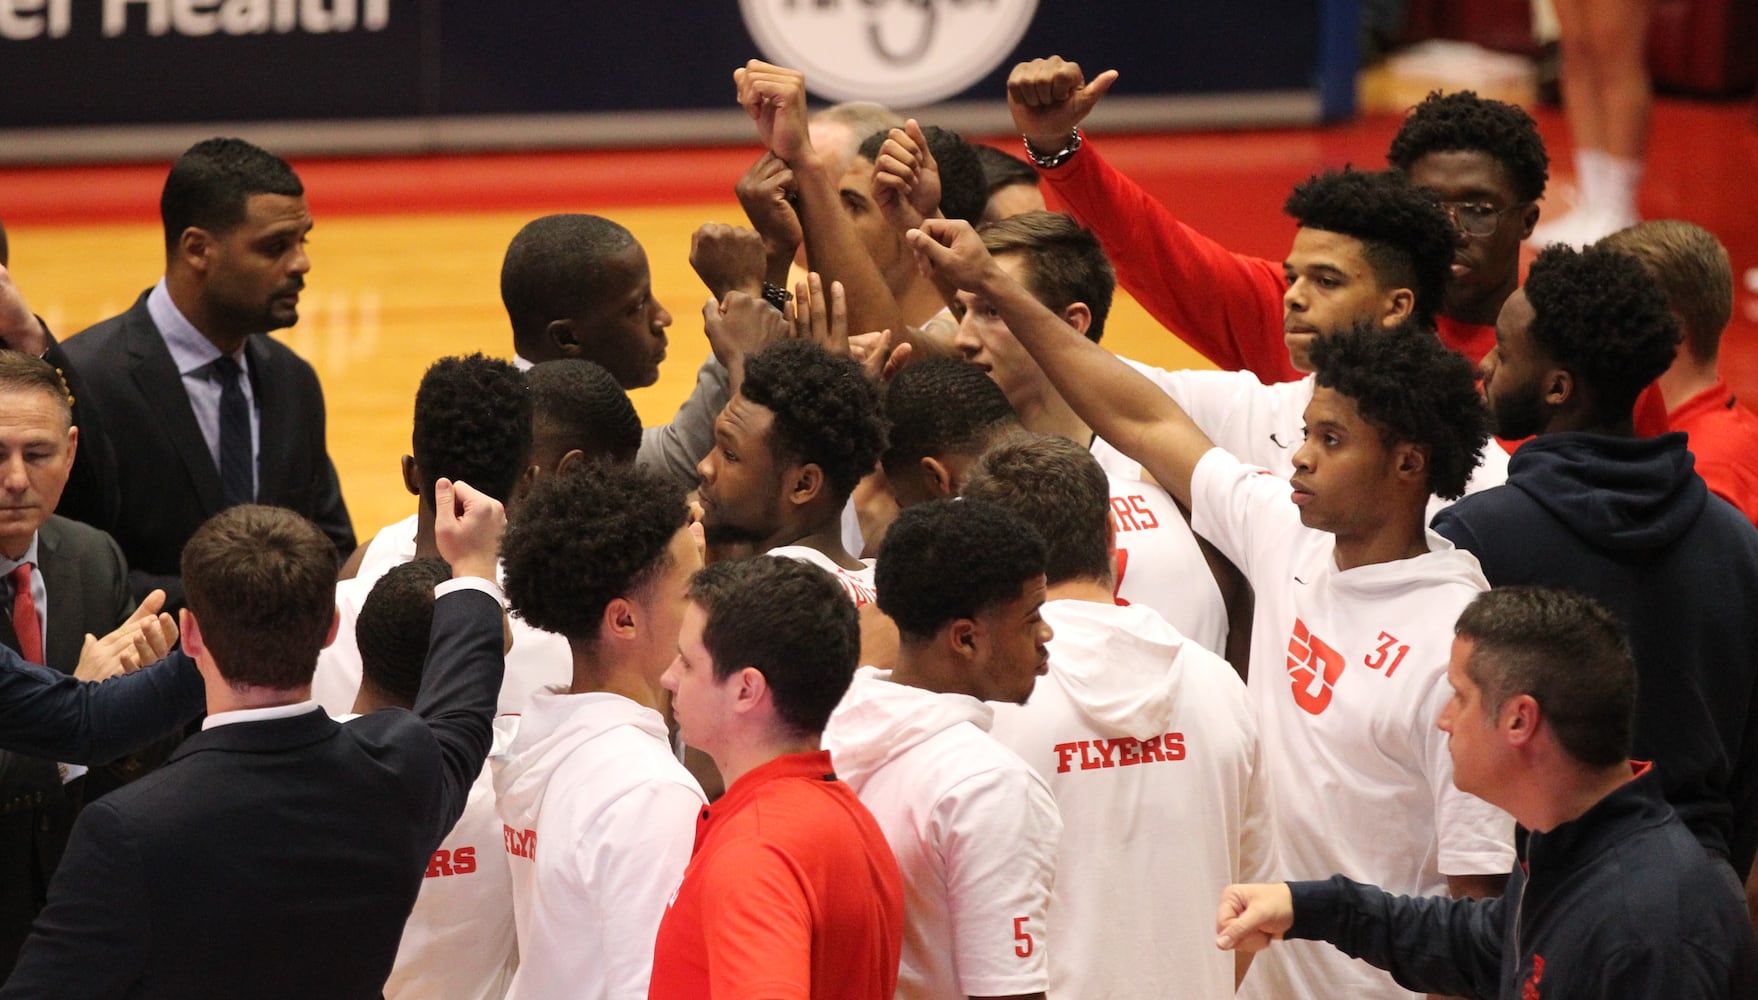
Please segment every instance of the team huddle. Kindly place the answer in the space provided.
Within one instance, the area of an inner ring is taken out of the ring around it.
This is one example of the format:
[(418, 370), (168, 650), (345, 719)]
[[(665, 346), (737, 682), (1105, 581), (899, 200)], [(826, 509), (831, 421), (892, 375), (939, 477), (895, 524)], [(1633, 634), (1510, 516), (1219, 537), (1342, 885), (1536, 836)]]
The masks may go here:
[[(646, 250), (621, 224), (594, 215), (545, 215), (512, 238), (500, 274), (514, 357), (442, 357), (422, 377), (402, 472), (415, 512), (357, 546), (326, 444), (322, 392), (311, 366), (264, 333), (296, 323), (312, 219), (294, 171), (242, 139), (205, 140), (174, 163), (164, 189), (166, 276), (126, 313), (60, 341), (32, 313), (0, 260), (0, 564), (11, 611), (0, 678), (0, 925), (9, 997), (888, 998), (1758, 997), (1758, 947), (1745, 900), (1758, 834), (1758, 427), (1714, 373), (1733, 294), (1727, 251), (1700, 226), (1646, 221), (1583, 248), (1545, 247), (1522, 279), (1519, 250), (1539, 219), (1549, 160), (1530, 116), (1469, 92), (1431, 95), (1406, 117), (1381, 169), (1320, 172), (1287, 196), (1295, 235), (1281, 264), (1233, 253), (1187, 226), (1107, 161), (1080, 125), (1117, 80), (1053, 56), (1015, 67), (1006, 94), (1026, 160), (862, 102), (809, 113), (801, 74), (754, 60), (733, 76), (765, 151), (735, 186), (751, 227), (704, 224), (691, 241), (710, 353), (671, 423), (644, 429), (627, 394), (657, 380), (673, 316), (654, 298)], [(1112, 354), (1102, 339), (1118, 285), (1219, 370), (1167, 371)]]

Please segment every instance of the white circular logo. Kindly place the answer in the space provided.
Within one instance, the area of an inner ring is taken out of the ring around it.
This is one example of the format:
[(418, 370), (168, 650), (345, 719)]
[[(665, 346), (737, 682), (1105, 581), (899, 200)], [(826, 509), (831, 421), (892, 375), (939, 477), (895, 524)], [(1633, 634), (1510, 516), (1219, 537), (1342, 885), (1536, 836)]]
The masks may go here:
[(1038, 0), (740, 0), (745, 22), (766, 60), (804, 72), (809, 91), (834, 101), (865, 100), (903, 107), (924, 105), (955, 96), (990, 73), (1016, 48), (1035, 14)]

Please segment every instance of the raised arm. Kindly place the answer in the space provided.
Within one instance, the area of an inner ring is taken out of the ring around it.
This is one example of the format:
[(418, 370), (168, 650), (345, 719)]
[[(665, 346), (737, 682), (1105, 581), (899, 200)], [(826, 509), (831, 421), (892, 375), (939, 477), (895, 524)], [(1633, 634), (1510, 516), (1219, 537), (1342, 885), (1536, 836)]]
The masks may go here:
[(872, 260), (841, 205), (840, 182), (811, 144), (808, 132), (804, 76), (797, 71), (755, 60), (734, 73), (739, 103), (756, 123), (761, 140), (792, 172), (798, 200), (797, 209), (811, 269), (820, 273), (826, 282), (841, 281), (847, 291), (851, 328), (862, 330), (905, 330), (901, 308), (877, 264)]
[(1196, 464), (1214, 445), (1180, 407), (1148, 379), (1068, 325), (998, 266), (969, 224), (958, 220), (928, 220), (907, 239), (925, 270), (942, 275), (959, 289), (976, 294), (999, 312), (1003, 321), (1078, 415), (1100, 437), (1142, 465), (1170, 493), (1188, 507), (1191, 502), (1191, 478)]
[[(1072, 215), (1097, 234), (1117, 269), (1119, 282), (1157, 321), (1223, 369), (1251, 371), (1267, 384), (1300, 377), (1289, 360), (1282, 334), (1284, 279), (1281, 263), (1235, 253), (1177, 219), (1165, 205), (1103, 160), (1088, 140), (1054, 167), (1037, 166), (1044, 186)], [(1106, 71), (1087, 81), (1079, 64), (1054, 57), (1018, 64), (1009, 75), (1006, 98), (1017, 129), (1039, 156), (1051, 156), (1068, 147), (1075, 130), (1115, 82), (1116, 72)]]

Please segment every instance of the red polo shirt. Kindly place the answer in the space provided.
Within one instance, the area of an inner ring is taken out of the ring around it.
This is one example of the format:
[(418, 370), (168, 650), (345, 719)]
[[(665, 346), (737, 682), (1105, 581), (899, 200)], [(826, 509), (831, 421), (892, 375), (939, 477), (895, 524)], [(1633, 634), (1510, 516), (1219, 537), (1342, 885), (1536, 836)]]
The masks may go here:
[(1750, 520), (1758, 525), (1758, 416), (1738, 404), (1733, 394), (1722, 381), (1688, 399), (1667, 415), (1671, 429), (1688, 433), (1688, 447), (1695, 459), (1695, 467), (1712, 491), (1737, 507)]
[(783, 755), (740, 777), (719, 801), (699, 813), (695, 850), (676, 895), (661, 922), (656, 942), (649, 1000), (756, 998), (767, 1000), (892, 1000), (896, 988), (903, 916), (902, 882), (893, 855), (876, 823), (852, 791), (835, 777), (828, 752)]

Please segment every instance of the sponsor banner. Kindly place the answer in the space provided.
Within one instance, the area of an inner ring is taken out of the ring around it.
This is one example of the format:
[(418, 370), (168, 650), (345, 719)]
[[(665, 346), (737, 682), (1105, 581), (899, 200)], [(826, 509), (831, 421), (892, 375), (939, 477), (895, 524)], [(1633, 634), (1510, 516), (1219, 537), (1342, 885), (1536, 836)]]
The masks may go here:
[(728, 109), (732, 99), (731, 70), (753, 56), (801, 68), (819, 100), (871, 99), (906, 108), (948, 100), (1000, 100), (1006, 73), (1019, 59), (1054, 53), (1124, 73), (1117, 93), (1135, 96), (1313, 91), (1320, 72), (1320, 7), (1354, 6), (1346, 0), (1262, 0), (1250, 5), (1195, 3), (1142, 4), (1118, 0), (1048, 3), (1037, 0), (644, 0), (620, 3), (567, 0), (39, 0), (0, 0), (0, 128), (112, 124), (440, 117), (588, 112)]

